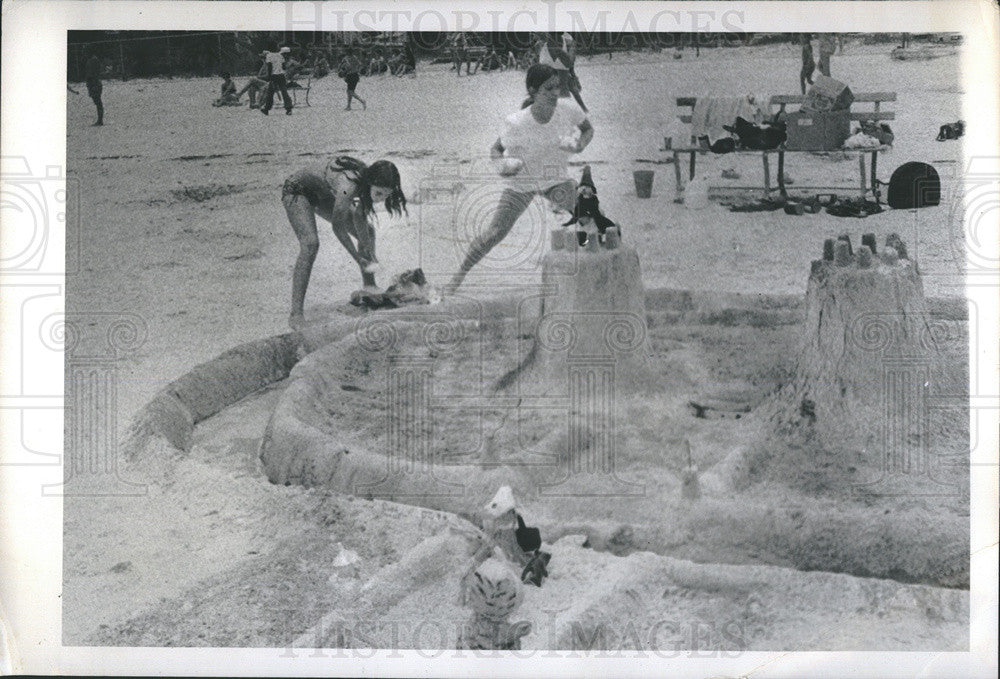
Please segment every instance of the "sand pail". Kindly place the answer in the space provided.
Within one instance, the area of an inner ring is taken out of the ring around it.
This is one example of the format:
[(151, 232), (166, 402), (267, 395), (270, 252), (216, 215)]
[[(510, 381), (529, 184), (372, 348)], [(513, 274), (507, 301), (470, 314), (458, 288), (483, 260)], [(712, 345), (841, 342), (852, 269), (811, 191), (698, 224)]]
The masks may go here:
[(652, 190), (654, 172), (649, 170), (635, 170), (633, 174), (637, 198), (651, 198)]

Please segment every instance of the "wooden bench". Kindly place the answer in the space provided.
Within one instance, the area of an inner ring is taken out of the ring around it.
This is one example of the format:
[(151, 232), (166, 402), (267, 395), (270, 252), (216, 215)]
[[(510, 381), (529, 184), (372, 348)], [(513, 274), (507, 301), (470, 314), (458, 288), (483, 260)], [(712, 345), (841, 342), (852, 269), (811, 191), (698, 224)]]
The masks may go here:
[(298, 97), (300, 94), (304, 97), (303, 106), (310, 107), (309, 98), (311, 87), (312, 76), (311, 72), (299, 72), (296, 76), (296, 80), (290, 82), (285, 86), (293, 100), (293, 107), (299, 106)]
[[(870, 190), (878, 199), (877, 168), (877, 156), (881, 148), (867, 149), (848, 149), (829, 151), (787, 150), (783, 145), (773, 150), (762, 151), (754, 150), (742, 150), (731, 152), (739, 154), (761, 154), (764, 173), (764, 191), (772, 191), (770, 172), (770, 154), (777, 154), (777, 188), (783, 197), (788, 196), (784, 178), (785, 153), (810, 153), (857, 152), (859, 160), (859, 187), (863, 196)], [(877, 123), (895, 119), (895, 112), (880, 109), (882, 103), (896, 101), (896, 92), (855, 93), (853, 104), (873, 104), (873, 110), (863, 111), (852, 110), (849, 115), (850, 122), (872, 121)], [(673, 153), (676, 185), (679, 192), (683, 187), (680, 164), (680, 156), (685, 153), (689, 154), (689, 181), (695, 177), (697, 155), (709, 153), (709, 149), (699, 145), (698, 140), (692, 134), (689, 146), (660, 149)], [(806, 95), (774, 95), (769, 101), (769, 110), (772, 117), (778, 115), (780, 120), (788, 111), (786, 107), (790, 105), (800, 106), (806, 99)], [(678, 108), (690, 108), (692, 113), (682, 113), (679, 117), (681, 122), (691, 124), (693, 111), (697, 101), (697, 97), (677, 97), (676, 102)], [(797, 188), (826, 190), (844, 188), (828, 186), (797, 187)], [(870, 155), (871, 159), (868, 170), (865, 163), (865, 155)]]

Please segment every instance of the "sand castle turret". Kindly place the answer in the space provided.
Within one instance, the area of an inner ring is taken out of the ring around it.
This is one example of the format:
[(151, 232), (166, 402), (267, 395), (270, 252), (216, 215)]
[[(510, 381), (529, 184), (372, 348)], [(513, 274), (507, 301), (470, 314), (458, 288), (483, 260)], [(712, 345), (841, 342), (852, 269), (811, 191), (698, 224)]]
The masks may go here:
[(532, 349), (523, 365), (503, 382), (502, 386), (516, 385), (521, 394), (564, 393), (578, 381), (615, 391), (629, 390), (642, 383), (648, 374), (648, 346), (645, 300), (638, 255), (633, 248), (622, 245), (617, 227), (610, 227), (600, 238), (594, 230), (582, 245), (577, 231), (559, 230), (552, 233), (552, 250), (543, 257), (542, 272), (543, 292)]
[(886, 436), (913, 445), (927, 434), (921, 430), (924, 421), (917, 411), (929, 386), (929, 365), (936, 348), (917, 264), (909, 258), (905, 244), (896, 234), (889, 236), (884, 247), (878, 251), (873, 233), (864, 235), (859, 249), (854, 251), (849, 235), (825, 241), (822, 260), (813, 261), (807, 289), (803, 343), (796, 363), (794, 380), (777, 395), (774, 415), (779, 435), (806, 435), (818, 444), (832, 448), (876, 449)]

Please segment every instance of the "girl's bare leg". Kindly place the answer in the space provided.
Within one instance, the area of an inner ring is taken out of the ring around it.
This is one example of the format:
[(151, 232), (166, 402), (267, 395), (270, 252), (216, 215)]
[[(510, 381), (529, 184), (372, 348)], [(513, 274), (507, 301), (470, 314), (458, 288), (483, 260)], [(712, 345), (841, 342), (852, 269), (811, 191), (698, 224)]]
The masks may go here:
[(363, 261), (358, 263), (361, 270), (363, 282), (363, 287), (367, 289), (377, 289), (374, 272), (366, 271), (365, 267), (377, 261), (375, 253), (375, 235), (374, 228), (368, 223), (360, 224), (355, 223), (355, 229), (364, 229), (364, 233), (360, 235), (356, 234), (358, 252)]
[(549, 188), (544, 194), (548, 200), (565, 211), (572, 213), (576, 205), (576, 184), (574, 180), (570, 179), (564, 182)]
[(445, 294), (453, 294), (460, 286), (469, 270), (483, 258), (494, 247), (505, 238), (519, 217), (525, 212), (534, 196), (532, 192), (524, 193), (506, 188), (501, 195), (497, 209), (488, 228), (473, 240), (459, 270), (444, 290)]
[(300, 249), (293, 272), (292, 291), (292, 301), (289, 325), (294, 329), (299, 329), (304, 323), (303, 305), (312, 267), (319, 248), (319, 243), (314, 210), (307, 198), (297, 195), (284, 195), (282, 199), (289, 221), (299, 242)]

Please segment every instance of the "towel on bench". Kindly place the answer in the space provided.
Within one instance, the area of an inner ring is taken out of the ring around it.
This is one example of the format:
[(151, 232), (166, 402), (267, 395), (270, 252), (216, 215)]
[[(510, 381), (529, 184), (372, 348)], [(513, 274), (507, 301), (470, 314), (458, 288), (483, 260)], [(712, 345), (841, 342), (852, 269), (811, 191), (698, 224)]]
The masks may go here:
[(760, 102), (770, 101), (754, 95), (735, 97), (699, 97), (695, 104), (692, 115), (692, 135), (697, 139), (707, 136), (710, 144), (731, 134), (722, 127), (726, 125), (732, 126), (738, 116), (759, 124), (770, 114)]

